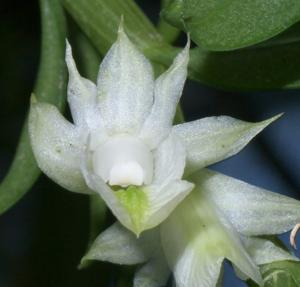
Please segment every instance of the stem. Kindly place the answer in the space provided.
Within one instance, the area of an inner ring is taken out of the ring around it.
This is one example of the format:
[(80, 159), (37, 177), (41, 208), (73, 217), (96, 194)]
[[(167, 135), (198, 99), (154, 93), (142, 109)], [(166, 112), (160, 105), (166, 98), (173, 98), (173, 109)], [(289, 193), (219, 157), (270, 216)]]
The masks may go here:
[[(164, 20), (160, 14), (160, 18), (157, 27), (158, 32), (163, 36), (164, 40), (168, 43), (172, 43), (177, 39), (180, 34), (180, 30), (177, 28), (171, 25)], [(161, 3), (161, 10), (162, 10), (167, 7), (167, 6), (170, 1), (168, 0), (162, 0)]]
[[(64, 62), (65, 42), (66, 33), (65, 30), (65, 21), (61, 5), (58, 0), (40, 0), (41, 21), (42, 27), (41, 54), (39, 70), (34, 90), (34, 92), (38, 100), (54, 104), (62, 110), (64, 106), (65, 98), (65, 66)], [(40, 171), (36, 164), (34, 156), (32, 152), (28, 132), (28, 124), (26, 118), (22, 131), (15, 156), (8, 173), (0, 185), (0, 214), (2, 214), (18, 201), (32, 186), (39, 176)]]

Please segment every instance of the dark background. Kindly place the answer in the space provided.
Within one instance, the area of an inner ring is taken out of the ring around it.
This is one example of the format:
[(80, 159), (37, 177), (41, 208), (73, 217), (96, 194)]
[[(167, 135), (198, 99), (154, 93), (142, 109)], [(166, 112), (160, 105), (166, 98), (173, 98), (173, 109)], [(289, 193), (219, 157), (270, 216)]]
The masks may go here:
[[(89, 229), (88, 197), (64, 191), (42, 175), (31, 191), (9, 211), (0, 217), (0, 287), (40, 287), (113, 286), (118, 269), (109, 264), (95, 263), (88, 269), (79, 272), (76, 268), (82, 255), (85, 252)], [(300, 174), (300, 96), (298, 91), (281, 92), (241, 93), (224, 92), (189, 81), (187, 84), (181, 101), (187, 121), (213, 115), (228, 115), (251, 121), (261, 120), (281, 112), (285, 112), (284, 116), (260, 135), (238, 155), (215, 166), (213, 168), (227, 174), (265, 188), (299, 198)], [(38, 1), (18, 1), (2, 0), (0, 6), (0, 135), (0, 177), (4, 178), (14, 154), (23, 121), (25, 117), (38, 66), (40, 42), (39, 10)], [(154, 22), (158, 19), (159, 1), (141, 1), (137, 1)], [(226, 264), (225, 286), (245, 286), (232, 275), (229, 264)], [(287, 243), (288, 234), (282, 237)]]

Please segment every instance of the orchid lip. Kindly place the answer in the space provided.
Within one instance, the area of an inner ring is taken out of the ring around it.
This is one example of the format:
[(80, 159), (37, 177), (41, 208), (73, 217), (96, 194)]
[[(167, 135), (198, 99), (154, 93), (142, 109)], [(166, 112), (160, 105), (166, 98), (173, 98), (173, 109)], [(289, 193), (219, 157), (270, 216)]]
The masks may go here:
[(94, 148), (93, 156), (92, 160), (95, 173), (101, 177), (106, 182), (110, 185), (113, 186), (117, 185), (123, 187), (127, 187), (131, 185), (138, 186), (151, 183), (153, 175), (153, 156), (150, 150), (143, 142), (138, 139), (125, 135), (117, 136), (111, 138), (104, 143), (99, 145)]
[(110, 186), (118, 185), (122, 187), (127, 187), (131, 185), (141, 186), (145, 180), (144, 175), (144, 171), (143, 169), (137, 162), (133, 161), (129, 161), (127, 162), (117, 163), (111, 168), (109, 176), (109, 180), (108, 182)]

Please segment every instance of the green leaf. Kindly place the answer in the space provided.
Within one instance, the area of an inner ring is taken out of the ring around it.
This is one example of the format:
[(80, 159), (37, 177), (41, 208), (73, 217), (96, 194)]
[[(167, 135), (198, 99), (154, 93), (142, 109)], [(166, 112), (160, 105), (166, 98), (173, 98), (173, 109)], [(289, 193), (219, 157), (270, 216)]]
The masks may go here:
[[(189, 78), (211, 86), (229, 90), (255, 91), (260, 90), (291, 89), (300, 88), (300, 59), (298, 55), (300, 48), (300, 41), (286, 45), (275, 45), (272, 49), (262, 48), (245, 49), (236, 51), (224, 52), (211, 52), (198, 48), (191, 51), (191, 58), (189, 66)], [(124, 0), (122, 6), (119, 0), (112, 0), (108, 1), (100, 0), (79, 0), (75, 1), (69, 0), (63, 0), (68, 10), (81, 28), (89, 37), (99, 52), (104, 53), (115, 40), (120, 15), (124, 15), (126, 32), (128, 32), (131, 39), (157, 67), (159, 63), (165, 67), (169, 66), (180, 49), (169, 46), (160, 36), (153, 26), (134, 3), (130, 0)]]
[[(275, 46), (269, 49), (267, 48), (245, 49), (227, 52), (209, 52), (197, 47), (190, 52), (189, 73), (189, 78), (193, 80), (199, 81), (204, 84), (226, 90), (250, 91), (271, 90), (294, 89), (300, 88), (300, 60), (299, 56), (300, 46), (300, 41), (292, 44)], [(166, 65), (170, 65), (174, 57), (180, 51), (177, 50), (163, 47), (160, 49), (153, 49), (145, 51), (145, 54), (150, 56), (153, 61), (160, 62)]]
[(208, 50), (219, 51), (231, 50), (245, 47), (256, 44), (271, 38), (282, 32), (300, 20), (300, 1), (296, 0), (271, 0), (267, 1), (255, 0), (226, 0), (222, 1), (216, 0), (209, 1), (203, 0), (173, 0), (163, 12), (164, 18), (174, 25), (190, 33), (192, 40), (200, 46)]
[(300, 41), (300, 22), (298, 22), (283, 32), (276, 36), (266, 41), (260, 43), (248, 48), (267, 47), (272, 47), (278, 45), (283, 45), (287, 44), (296, 43)]
[[(39, 71), (34, 90), (35, 95), (39, 101), (52, 103), (62, 109), (65, 101), (65, 66), (64, 62), (65, 40), (65, 21), (62, 9), (59, 0), (40, 0), (40, 4), (42, 28), (42, 32), (41, 55)], [(0, 186), (0, 214), (4, 212), (17, 202), (31, 187), (36, 180), (40, 173), (35, 161), (31, 148), (27, 128), (27, 119), (24, 125), (15, 156), (8, 173), (4, 179)]]
[[(300, 287), (300, 262), (292, 261), (278, 261), (280, 262), (275, 262), (261, 266), (261, 270), (264, 281), (264, 287)], [(248, 285), (253, 287), (257, 285), (252, 282), (248, 282)]]
[(300, 58), (298, 57), (300, 49), (300, 43), (276, 46), (271, 49), (263, 48), (243, 50), (228, 52), (206, 52), (199, 49), (192, 52), (190, 64), (190, 78), (197, 79), (203, 83), (224, 89), (252, 91), (259, 90), (291, 89), (300, 87)]
[(124, 22), (125, 30), (130, 38), (142, 49), (145, 47), (153, 46), (158, 46), (163, 43), (163, 39), (152, 24), (135, 3), (133, 0), (114, 0), (110, 1), (104, 0), (62, 0), (66, 8), (80, 27), (93, 43), (101, 54), (105, 54), (116, 39), (121, 17), (122, 15), (124, 18)]

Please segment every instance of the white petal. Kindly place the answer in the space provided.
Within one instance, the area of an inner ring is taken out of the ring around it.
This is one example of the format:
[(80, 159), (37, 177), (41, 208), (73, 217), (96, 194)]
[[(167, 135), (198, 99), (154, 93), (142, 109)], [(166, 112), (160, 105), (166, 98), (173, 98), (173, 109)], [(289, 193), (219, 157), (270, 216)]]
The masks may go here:
[(177, 125), (172, 130), (177, 136), (181, 137), (186, 147), (187, 153), (187, 164), (188, 172), (191, 172), (229, 157), (237, 153), (248, 144), (248, 142), (267, 126), (280, 116), (277, 116), (258, 123), (249, 123), (226, 116), (221, 116), (219, 117), (212, 117), (204, 118), (199, 120)]
[(215, 286), (218, 280), (223, 260), (227, 258), (240, 268), (246, 274), (255, 281), (260, 284), (262, 280), (257, 265), (256, 267), (244, 249), (237, 234), (222, 215), (211, 202), (204, 197), (200, 190), (196, 188), (178, 208), (162, 223), (161, 236), (163, 247), (167, 260), (173, 271), (177, 287), (208, 287)]
[(185, 197), (192, 189), (194, 185), (186, 181), (178, 180), (174, 180), (164, 184), (154, 184), (147, 186), (129, 186), (128, 188), (115, 191), (108, 186), (101, 177), (96, 174), (94, 168), (92, 159), (93, 153), (89, 148), (89, 143), (86, 150), (86, 158), (83, 160), (82, 169), (86, 182), (91, 189), (99, 193), (99, 194), (120, 222), (126, 227), (138, 235), (143, 231), (154, 227), (161, 223)]
[(193, 175), (193, 179), (201, 188), (207, 192), (237, 230), (241, 233), (248, 236), (255, 235), (278, 234), (285, 232), (293, 228), (300, 220), (300, 202), (294, 199), (253, 186), (239, 180), (214, 172), (206, 170), (201, 170)]
[(166, 261), (162, 252), (159, 252), (158, 254), (143, 266), (137, 271), (134, 277), (134, 287), (161, 287), (166, 286), (167, 282), (168, 279), (171, 273)]
[(98, 78), (98, 104), (100, 108), (107, 128), (110, 135), (117, 133), (137, 133), (142, 125), (150, 110), (153, 100), (153, 88), (154, 84), (152, 67), (150, 63), (143, 55), (130, 41), (124, 32), (121, 25), (118, 35), (118, 38), (101, 63)]
[(180, 139), (174, 135), (170, 135), (169, 137), (162, 142), (154, 153), (154, 160), (155, 164), (154, 179), (153, 184), (167, 184), (173, 180), (177, 180), (181, 179), (184, 171), (185, 165), (186, 154), (185, 149)]
[(256, 264), (259, 265), (271, 263), (277, 261), (282, 261), (286, 260), (299, 261), (299, 259), (282, 248), (274, 244), (271, 240), (267, 240), (262, 238), (250, 237), (245, 237), (244, 239), (243, 237), (243, 242), (247, 251), (250, 255)]
[(182, 52), (178, 54), (170, 68), (155, 81), (155, 94), (154, 103), (150, 114), (146, 120), (141, 132), (140, 137), (148, 142), (152, 148), (156, 147), (159, 143), (170, 131), (178, 102), (179, 102), (187, 75), (187, 67), (189, 59), (189, 50), (190, 42), (188, 39), (188, 43)]
[(81, 154), (83, 149), (82, 147), (81, 136), (73, 125), (64, 119), (55, 106), (44, 103), (33, 103), (31, 107), (29, 119), (29, 130), (32, 148), (39, 167), (42, 171), (54, 181), (65, 188), (71, 191), (83, 193), (90, 193), (91, 191), (87, 186), (81, 173), (80, 166)]
[(89, 260), (93, 260), (108, 261), (112, 263), (119, 264), (124, 264), (129, 265), (141, 263), (148, 261), (154, 251), (159, 243), (159, 235), (157, 231), (153, 231), (145, 232), (139, 239), (130, 231), (118, 223), (115, 223), (110, 227), (100, 234), (94, 242), (91, 247), (87, 254), (82, 258), (82, 262)]
[(87, 183), (89, 187), (100, 195), (112, 212), (121, 223), (126, 227), (131, 230), (133, 229), (131, 219), (128, 213), (122, 205), (118, 199), (114, 191), (104, 182), (102, 178), (98, 176), (94, 173), (90, 164), (90, 160), (87, 158), (83, 160), (82, 167), (82, 172)]
[(163, 187), (157, 185), (153, 185), (144, 188), (148, 198), (149, 206), (147, 211), (148, 215), (144, 222), (144, 229), (149, 229), (154, 227), (158, 225), (166, 219), (176, 207), (180, 203), (181, 203), (186, 196), (190, 193), (194, 186), (195, 185), (191, 183), (186, 181), (180, 180), (176, 180)]
[(66, 46), (66, 61), (69, 73), (68, 92), (68, 100), (72, 115), (74, 121), (76, 125), (86, 127), (87, 126), (92, 129), (96, 127), (102, 127), (102, 122), (100, 112), (100, 110), (97, 110), (96, 103), (97, 88), (93, 82), (80, 76), (79, 72), (77, 70), (75, 62), (72, 56), (72, 52), (71, 47), (67, 41)]

